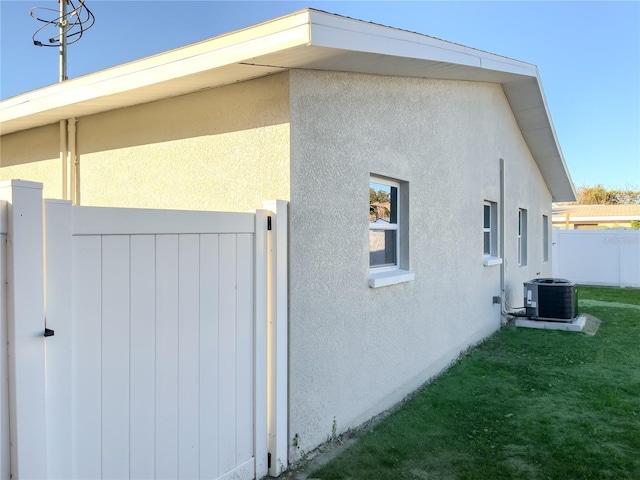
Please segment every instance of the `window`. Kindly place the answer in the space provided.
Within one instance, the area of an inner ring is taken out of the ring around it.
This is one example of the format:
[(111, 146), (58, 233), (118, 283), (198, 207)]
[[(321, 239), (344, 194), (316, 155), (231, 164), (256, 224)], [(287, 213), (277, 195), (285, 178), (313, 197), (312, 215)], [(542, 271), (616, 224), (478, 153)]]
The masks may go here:
[(408, 227), (408, 183), (372, 176), (369, 183), (370, 207), (369, 205), (369, 286), (375, 288), (413, 280), (414, 274), (408, 271), (409, 260)]
[(543, 258), (543, 262), (549, 262), (549, 219), (547, 215), (542, 215), (542, 230)]
[(387, 181), (371, 176), (370, 183), (369, 241), (369, 250), (370, 268), (398, 267), (398, 249), (399, 245), (398, 238), (398, 220), (398, 199), (399, 183)]
[(497, 203), (485, 200), (483, 208), (483, 245), (484, 265), (487, 266), (501, 264), (501, 259), (498, 258), (497, 249)]
[(527, 210), (523, 209), (519, 209), (518, 216), (518, 233), (517, 237), (518, 255), (518, 266), (527, 266)]

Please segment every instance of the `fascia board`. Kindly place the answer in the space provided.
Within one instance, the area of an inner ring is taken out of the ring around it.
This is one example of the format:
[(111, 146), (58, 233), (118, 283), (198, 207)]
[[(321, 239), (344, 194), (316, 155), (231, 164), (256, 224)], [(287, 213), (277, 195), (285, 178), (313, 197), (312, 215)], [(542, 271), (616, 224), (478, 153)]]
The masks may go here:
[(552, 195), (554, 201), (574, 201), (576, 197), (576, 191), (563, 155), (552, 120), (539, 74), (536, 67), (535, 76), (501, 84), (525, 140), (533, 156)]
[(560, 165), (567, 180), (570, 192), (565, 191), (563, 195), (558, 197), (563, 200), (553, 200), (556, 201), (574, 201), (577, 197), (577, 193), (564, 157), (551, 116), (546, 97), (539, 74), (536, 74), (536, 82), (544, 108), (545, 116), (548, 122), (549, 131), (553, 139), (553, 143), (557, 149), (557, 154)]
[(310, 11), (311, 45), (342, 50), (356, 51), (454, 64), (455, 65), (487, 69), (510, 74), (536, 76), (537, 70), (534, 65), (485, 52), (420, 34), (342, 17), (317, 11)]

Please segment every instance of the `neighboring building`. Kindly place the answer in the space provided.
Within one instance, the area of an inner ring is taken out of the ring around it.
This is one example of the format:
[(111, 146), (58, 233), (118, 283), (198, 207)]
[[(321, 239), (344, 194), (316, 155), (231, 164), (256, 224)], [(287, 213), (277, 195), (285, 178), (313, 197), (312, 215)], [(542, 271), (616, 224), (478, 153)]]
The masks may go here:
[(553, 209), (552, 223), (554, 228), (567, 229), (615, 229), (622, 228), (629, 229), (634, 228), (635, 222), (640, 226), (640, 205), (556, 205)]
[[(44, 182), (45, 197), (67, 198), (84, 205), (245, 211), (261, 207), (263, 198), (289, 200), (289, 431), (291, 458), (387, 409), (449, 365), (460, 353), (500, 328), (501, 307), (493, 298), (521, 306), (523, 282), (552, 273), (549, 254), (552, 201), (574, 201), (575, 193), (549, 113), (536, 66), (418, 34), (311, 10), (305, 10), (252, 27), (1, 101), (1, 179), (16, 178)], [(366, 209), (370, 184), (383, 185), (390, 195), (389, 220), (370, 224)]]

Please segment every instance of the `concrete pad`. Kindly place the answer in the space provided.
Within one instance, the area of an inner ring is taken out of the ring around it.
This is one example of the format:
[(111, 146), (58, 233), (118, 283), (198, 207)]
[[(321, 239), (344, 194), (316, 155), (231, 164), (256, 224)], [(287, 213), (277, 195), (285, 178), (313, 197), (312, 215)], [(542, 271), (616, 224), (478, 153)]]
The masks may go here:
[(585, 316), (579, 314), (573, 321), (569, 322), (546, 321), (542, 320), (534, 320), (522, 318), (517, 318), (515, 321), (515, 326), (520, 327), (542, 329), (572, 331), (581, 332), (585, 326), (586, 320)]

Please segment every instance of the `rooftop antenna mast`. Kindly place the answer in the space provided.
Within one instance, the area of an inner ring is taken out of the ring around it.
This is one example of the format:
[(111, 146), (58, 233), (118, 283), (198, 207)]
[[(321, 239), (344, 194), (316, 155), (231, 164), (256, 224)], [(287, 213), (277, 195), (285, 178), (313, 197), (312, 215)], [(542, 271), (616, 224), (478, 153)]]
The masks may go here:
[(85, 4), (85, 0), (58, 0), (59, 10), (45, 7), (32, 7), (29, 14), (35, 19), (44, 24), (34, 32), (32, 38), (34, 45), (44, 47), (59, 47), (59, 82), (68, 80), (67, 69), (67, 46), (76, 42), (81, 38), (85, 31), (92, 27), (95, 22), (95, 17)]

